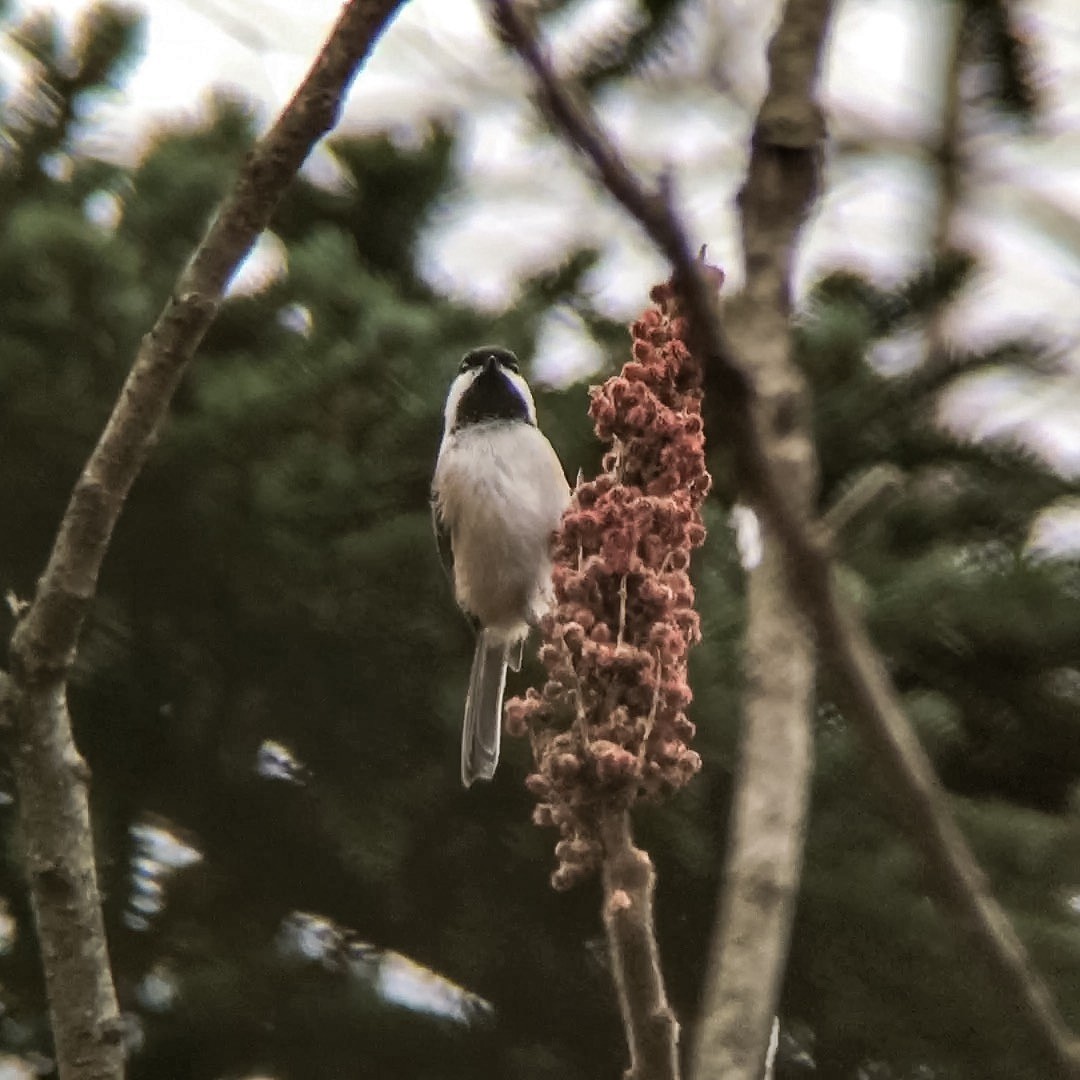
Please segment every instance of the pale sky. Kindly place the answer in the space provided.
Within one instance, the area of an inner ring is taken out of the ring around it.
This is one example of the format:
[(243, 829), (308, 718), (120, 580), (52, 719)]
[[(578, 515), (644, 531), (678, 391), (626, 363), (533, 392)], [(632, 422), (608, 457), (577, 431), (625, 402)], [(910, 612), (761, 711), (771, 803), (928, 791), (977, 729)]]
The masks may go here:
[[(433, 120), (456, 123), (458, 190), (438, 209), (421, 249), (421, 270), (436, 289), (493, 311), (513, 303), (520, 278), (559, 261), (567, 250), (586, 241), (601, 250), (600, 264), (587, 284), (591, 303), (610, 316), (629, 318), (665, 268), (634, 225), (597, 190), (565, 149), (539, 129), (528, 101), (529, 83), (518, 63), (497, 49), (475, 0), (410, 0), (355, 83), (343, 120), (349, 130), (388, 131), (404, 141), (420, 139)], [(826, 193), (807, 231), (797, 270), (801, 287), (830, 266), (852, 266), (886, 282), (900, 279), (924, 258), (937, 195), (922, 145), (937, 132), (950, 20), (941, 0), (841, 0), (823, 77), (823, 97), (836, 138), (868, 145), (866, 153), (829, 157)], [(985, 346), (1030, 329), (1080, 370), (1080, 4), (1073, 0), (1020, 0), (1016, 9), (1035, 48), (1047, 110), (1036, 133), (987, 128), (968, 144), (973, 165), (957, 230), (980, 255), (983, 269), (949, 314), (945, 329), (955, 343)], [(652, 174), (670, 167), (685, 217), (736, 288), (742, 276), (732, 200), (744, 167), (748, 129), (764, 80), (763, 48), (774, 8), (757, 0), (699, 1), (678, 47), (678, 60), (599, 103), (601, 114), (639, 169)], [(95, 152), (130, 156), (153, 124), (196, 118), (207, 86), (227, 84), (264, 103), (266, 119), (287, 100), (341, 6), (336, 0), (307, 0), (302, 6), (274, 0), (153, 0), (144, 58), (123, 96), (103, 106)], [(1005, 374), (952, 395), (946, 413), (962, 424), (1026, 433), (1036, 424), (1039, 449), (1066, 469), (1080, 471), (1080, 414), (1070, 385), (1015, 408), (1016, 380)], [(563, 19), (552, 44), (563, 70), (615, 20), (635, 18), (634, 0), (580, 0)], [(553, 375), (588, 369), (596, 359), (572, 313), (554, 312), (542, 335), (537, 363)], [(86, 5), (80, 0), (59, 0), (50, 5), (70, 20)], [(332, 182), (332, 163), (325, 154), (311, 163), (314, 174)], [(281, 254), (270, 241), (254, 262), (273, 263)], [(721, 69), (731, 95), (718, 94), (709, 83)]]

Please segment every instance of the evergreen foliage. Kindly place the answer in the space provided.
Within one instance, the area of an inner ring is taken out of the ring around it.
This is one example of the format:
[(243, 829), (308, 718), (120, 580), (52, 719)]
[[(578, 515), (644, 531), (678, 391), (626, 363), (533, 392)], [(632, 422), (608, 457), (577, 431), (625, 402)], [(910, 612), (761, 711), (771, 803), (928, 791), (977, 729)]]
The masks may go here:
[[(945, 380), (1002, 357), (930, 357), (904, 375), (885, 376), (865, 361), (885, 335), (912, 329), (911, 319), (940, 303), (960, 281), (948, 268), (934, 268), (938, 290), (925, 290), (927, 274), (887, 294), (842, 276), (821, 282), (801, 334), (802, 360), (813, 384), (825, 506), (862, 471), (884, 461), (903, 468), (902, 494), (845, 544), (845, 580), (887, 658), (893, 678), (941, 778), (956, 795), (953, 807), (1001, 899), (1057, 992), (1074, 1026), (1080, 1020), (1080, 925), (1068, 902), (1080, 880), (1080, 713), (1074, 691), (1080, 566), (1068, 559), (1036, 559), (1025, 547), (1035, 515), (1079, 488), (1020, 447), (976, 445), (948, 435), (934, 422), (937, 392)], [(858, 1066), (877, 1061), (877, 1076), (1041, 1077), (1016, 1031), (1000, 1022), (1004, 1005), (978, 964), (969, 964), (943, 917), (927, 903), (918, 863), (900, 840), (822, 672), (814, 811), (785, 1005), (812, 1030), (818, 1071), (827, 1076), (855, 1077)], [(1037, 348), (1016, 343), (1009, 360), (1038, 369)]]
[[(558, 896), (548, 889), (548, 837), (529, 823), (526, 745), (511, 739), (496, 783), (462, 792), (456, 750), (471, 640), (437, 564), (426, 501), (446, 384), (466, 348), (496, 340), (527, 356), (547, 306), (576, 296), (589, 254), (526, 289), (515, 310), (493, 320), (430, 294), (413, 267), (417, 234), (448, 181), (452, 136), (442, 132), (408, 153), (385, 140), (338, 138), (331, 145), (349, 183), (333, 193), (298, 181), (273, 222), (288, 272), (226, 303), (178, 397), (172, 420), (121, 520), (71, 690), (78, 741), (89, 760), (110, 942), (122, 1005), (133, 1019), (133, 1080), (207, 1080), (259, 1070), (286, 1077), (614, 1077), (622, 1041), (591, 889)], [(964, 444), (933, 424), (936, 393), (954, 377), (993, 362), (1040, 363), (1025, 342), (993, 356), (936, 357), (897, 376), (872, 365), (876, 344), (920, 327), (972, 268), (958, 256), (887, 292), (849, 274), (822, 281), (799, 329), (800, 358), (813, 383), (825, 506), (870, 465), (894, 463), (907, 477), (897, 501), (843, 540), (846, 582), (864, 610), (971, 841), (1076, 1028), (1080, 1021), (1080, 872), (1079, 567), (1031, 557), (1024, 547), (1034, 515), (1078, 487), (1017, 448)], [(88, 100), (123, 78), (140, 31), (130, 17), (102, 6), (69, 44), (44, 17), (11, 31), (36, 61), (36, 90), (4, 88), (0, 127), (0, 587), (29, 595), (69, 492), (137, 346), (254, 134), (244, 105), (217, 98), (197, 127), (163, 131), (132, 168), (88, 158), (77, 141)], [(784, 1003), (784, 1048), (777, 1076), (1036, 1080), (1028, 1046), (935, 908), (843, 716), (831, 702), (826, 671), (817, 721), (817, 774), (807, 867)], [(678, 1014), (692, 1023), (716, 893), (737, 734), (742, 575), (720, 503), (706, 507), (711, 539), (695, 569), (705, 642), (690, 664), (704, 774), (669, 807), (643, 811), (640, 837), (658, 862), (661, 945)], [(436, 971), (494, 1005), (469, 1027), (394, 1003), (354, 972), (358, 959), (278, 947), (297, 912), (309, 912)], [(41, 986), (9, 809), (0, 808), (5, 841), (0, 884), (19, 931), (0, 963), (0, 1052), (49, 1052)], [(597, 467), (581, 387), (537, 395), (543, 422), (571, 474)], [(171, 873), (145, 854), (139, 836), (164, 827), (203, 856)], [(602, 326), (615, 366), (629, 341)], [(291, 753), (258, 773), (270, 739)]]

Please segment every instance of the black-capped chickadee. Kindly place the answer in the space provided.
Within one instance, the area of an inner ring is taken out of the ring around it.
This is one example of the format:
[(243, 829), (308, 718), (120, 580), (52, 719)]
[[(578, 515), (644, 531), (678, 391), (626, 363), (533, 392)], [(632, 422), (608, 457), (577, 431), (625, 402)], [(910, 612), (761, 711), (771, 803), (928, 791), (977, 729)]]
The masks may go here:
[(507, 667), (520, 668), (522, 650), (529, 631), (551, 602), (551, 539), (571, 496), (557, 453), (536, 425), (535, 403), (512, 351), (487, 345), (467, 353), (450, 388), (445, 408), (445, 426), (432, 485), (433, 517), (441, 553), (449, 571), (458, 604), (477, 624), (478, 633), (465, 707), (460, 773), (464, 784), (493, 777), (499, 756), (503, 696)]

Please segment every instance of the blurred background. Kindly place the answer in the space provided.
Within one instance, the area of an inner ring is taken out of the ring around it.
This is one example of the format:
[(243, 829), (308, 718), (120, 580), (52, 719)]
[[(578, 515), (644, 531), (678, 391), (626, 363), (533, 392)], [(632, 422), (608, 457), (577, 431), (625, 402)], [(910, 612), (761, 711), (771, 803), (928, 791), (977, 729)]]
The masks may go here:
[[(528, 747), (510, 739), (495, 783), (460, 790), (457, 742), (471, 643), (436, 558), (426, 502), (446, 386), (464, 350), (501, 341), (530, 362), (542, 421), (572, 477), (600, 458), (585, 415), (586, 389), (626, 359), (626, 327), (665, 268), (532, 114), (525, 76), (488, 33), (477, 3), (411, 0), (356, 82), (342, 126), (312, 159), (242, 271), (176, 400), (173, 418), (121, 518), (72, 683), (77, 738), (92, 767), (95, 824), (110, 943), (136, 1080), (350, 1080), (354, 1078), (617, 1078), (625, 1058), (593, 884), (559, 895), (548, 887), (553, 837), (529, 824)], [(798, 261), (798, 355), (814, 389), (824, 506), (875, 464), (903, 469), (900, 495), (844, 537), (844, 583), (867, 617), (964, 829), (1074, 1028), (1080, 1027), (1080, 423), (1080, 16), (1072, 0), (843, 0), (823, 76), (831, 130), (824, 195)], [(150, 5), (0, 5), (0, 589), (30, 596), (69, 492), (138, 345), (250, 144), (292, 92), (338, 9), (326, 1), (155, 0)], [(938, 914), (822, 672), (816, 727), (817, 766), (806, 870), (783, 997), (777, 1077), (840, 1080), (1044, 1080), (1022, 1027)], [(775, 11), (743, 0), (584, 0), (543, 4), (559, 70), (582, 82), (639, 169), (671, 168), (681, 208), (736, 292), (741, 279), (734, 204), (764, 75), (763, 49)], [(685, 1028), (693, 1028), (719, 879), (737, 743), (743, 576), (728, 523), (733, 494), (718, 456), (710, 538), (695, 567), (704, 631), (691, 671), (704, 774), (670, 804), (640, 811), (639, 834), (659, 866), (658, 928), (671, 994)], [(34, 936), (19, 868), (10, 779), (0, 767), (0, 1080), (49, 1075), (53, 1069)], [(534, 661), (511, 688), (538, 677)]]

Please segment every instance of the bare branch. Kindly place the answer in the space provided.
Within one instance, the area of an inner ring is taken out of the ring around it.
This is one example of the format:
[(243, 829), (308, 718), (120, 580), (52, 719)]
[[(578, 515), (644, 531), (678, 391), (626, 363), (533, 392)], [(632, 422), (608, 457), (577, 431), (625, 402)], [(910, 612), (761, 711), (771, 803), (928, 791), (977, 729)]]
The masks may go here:
[(848, 538), (865, 521), (873, 514), (880, 514), (889, 503), (893, 502), (904, 486), (905, 478), (901, 469), (889, 463), (878, 463), (861, 472), (835, 499), (824, 514), (823, 520), (831, 536), (838, 539)]
[(341, 101), (360, 64), (402, 0), (350, 0), (309, 73), (270, 131), (252, 152), (206, 234), (177, 282), (166, 307), (143, 342), (105, 429), (75, 487), (31, 609), (20, 623), (15, 640), (27, 680), (48, 676), (69, 666), (81, 624), (95, 589), (97, 575), (122, 504), (155, 439), (177, 383), (217, 311), (226, 286), (267, 222), (285, 189), (317, 141), (335, 124)]
[(707, 278), (662, 184), (649, 191), (635, 175), (597, 121), (590, 108), (561, 83), (513, 0), (490, 0), (494, 19), (505, 37), (536, 75), (538, 102), (564, 136), (591, 163), (604, 187), (636, 220), (672, 266), (675, 284), (684, 299), (689, 317), (692, 350), (705, 363), (707, 421), (714, 430), (723, 430), (735, 455), (735, 471), (746, 500), (754, 504), (783, 537), (785, 547), (798, 564), (819, 565), (826, 554), (825, 531), (790, 506), (764, 452), (764, 440), (754, 428), (754, 400), (758, 390), (745, 365), (735, 355), (720, 323), (715, 287)]
[(632, 1062), (623, 1080), (675, 1080), (679, 1079), (678, 1042), (679, 1026), (667, 1001), (660, 966), (653, 917), (654, 870), (648, 855), (634, 845), (628, 814), (624, 809), (610, 812), (602, 822), (604, 907), (603, 916), (618, 996)]
[[(950, 46), (945, 76), (941, 128), (935, 155), (938, 189), (933, 231), (931, 237), (931, 250), (935, 258), (941, 259), (952, 250), (957, 212), (962, 196), (963, 167), (962, 108), (962, 80), (964, 75), (966, 38), (964, 25), (969, 13), (962, 6), (948, 14), (951, 24), (946, 31)], [(935, 339), (931, 350), (938, 348), (940, 343)], [(939, 329), (934, 327), (935, 338), (940, 337)]]
[(270, 131), (247, 158), (234, 186), (179, 279), (161, 316), (143, 341), (106, 426), (76, 484), (33, 601), (16, 626), (11, 645), (11, 686), (2, 703), (15, 726), (14, 755), (21, 838), (41, 945), (60, 1080), (113, 1080), (123, 1074), (123, 1054), (116, 999), (108, 961), (94, 861), (87, 793), (87, 770), (74, 745), (66, 699), (66, 683), (83, 620), (95, 593), (99, 570), (125, 499), (152, 446), (181, 375), (215, 315), (228, 282), (268, 220), (278, 200), (317, 140), (334, 125), (347, 87), (402, 0), (351, 0), (345, 7), (309, 73)]
[(692, 1076), (761, 1080), (786, 962), (801, 873), (813, 751), (811, 718), (815, 670), (813, 639), (788, 589), (781, 550), (766, 531), (763, 558), (751, 573), (748, 587), (743, 728), (723, 880), (695, 1041), (692, 1051)]
[[(949, 22), (942, 31), (950, 45), (944, 83), (940, 133), (935, 151), (935, 169), (937, 185), (937, 199), (929, 249), (935, 267), (940, 267), (950, 254), (955, 253), (956, 218), (962, 202), (964, 171), (963, 105), (962, 82), (966, 70), (965, 57), (968, 36), (965, 32), (965, 24), (971, 16), (965, 5), (957, 5), (947, 16)], [(952, 356), (944, 333), (945, 309), (940, 304), (929, 315), (924, 335), (923, 365), (928, 370), (947, 368)]]
[[(764, 1074), (788, 950), (801, 873), (812, 764), (812, 714), (816, 664), (813, 637), (788, 584), (784, 552), (769, 521), (763, 529), (763, 558), (751, 572), (748, 588), (743, 731), (723, 885), (693, 1058), (695, 1075), (757, 1080)], [(807, 390), (791, 355), (791, 268), (799, 232), (816, 194), (824, 124), (813, 92), (831, 6), (831, 0), (788, 0), (768, 51), (769, 83), (753, 130), (747, 177), (740, 196), (747, 287), (725, 316), (733, 347), (751, 370), (757, 389), (753, 405), (765, 452), (787, 499), (803, 517), (813, 512), (817, 463), (806, 424), (777, 422), (783, 414), (806, 413)]]
[[(632, 173), (584, 104), (575, 100), (559, 82), (511, 0), (491, 0), (503, 34), (534, 72), (542, 105), (564, 136), (588, 158), (607, 190), (632, 213), (673, 266), (676, 284), (685, 299), (694, 348), (709, 364), (709, 390), (717, 419), (734, 453), (736, 476), (743, 493), (780, 540), (788, 581), (833, 668), (851, 718), (873, 752), (875, 762), (896, 804), (898, 819), (925, 860), (933, 887), (971, 943), (985, 958), (1006, 1001), (1023, 1019), (1055, 1076), (1080, 1078), (1080, 1045), (1065, 1024), (1048, 989), (998, 903), (948, 809), (946, 797), (903, 712), (883, 664), (860, 623), (837, 590), (824, 527), (787, 494), (784, 472), (769, 453), (774, 440), (789, 438), (793, 430), (809, 431), (804, 402), (796, 395), (781, 396), (766, 413), (762, 408), (763, 390), (756, 385), (756, 369), (743, 348), (734, 351), (722, 334), (717, 309), (695, 261), (686, 231), (669, 201), (658, 191), (648, 191)], [(807, 147), (806, 109), (791, 116), (779, 107), (757, 124), (771, 140), (773, 153), (760, 159), (761, 176), (748, 175), (747, 192), (766, 191), (773, 183), (810, 182), (814, 176), (783, 177), (784, 158)], [(786, 267), (750, 265), (757, 256), (755, 244), (793, 227), (792, 223), (753, 218), (752, 207), (744, 204), (744, 240), (748, 254), (748, 293), (751, 303), (771, 299), (784, 311), (788, 302)], [(793, 56), (780, 97), (794, 103), (793, 87), (809, 85), (814, 66)], [(790, 0), (809, 23), (827, 13), (827, 0)], [(776, 39), (770, 59), (776, 68)]]

